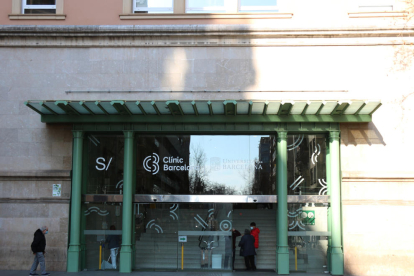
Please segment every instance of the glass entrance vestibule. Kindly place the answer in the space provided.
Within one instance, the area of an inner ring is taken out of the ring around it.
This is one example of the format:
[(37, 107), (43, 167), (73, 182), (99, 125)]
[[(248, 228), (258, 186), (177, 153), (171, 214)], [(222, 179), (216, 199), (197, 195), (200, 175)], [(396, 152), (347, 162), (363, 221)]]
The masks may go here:
[(82, 130), (74, 131), (73, 171), (68, 271), (89, 270), (118, 270), (125, 273), (134, 270), (221, 270), (244, 269), (244, 260), (239, 254), (238, 243), (241, 237), (232, 238), (233, 228), (243, 234), (253, 221), (260, 230), (256, 262), (257, 268), (274, 270), (280, 274), (288, 274), (295, 271), (310, 272), (330, 272), (335, 275), (343, 274), (343, 257), (341, 229), (339, 144), (338, 125), (330, 124), (315, 131), (305, 131), (284, 129), (273, 133), (231, 132), (220, 134), (136, 132), (132, 130), (120, 132)]

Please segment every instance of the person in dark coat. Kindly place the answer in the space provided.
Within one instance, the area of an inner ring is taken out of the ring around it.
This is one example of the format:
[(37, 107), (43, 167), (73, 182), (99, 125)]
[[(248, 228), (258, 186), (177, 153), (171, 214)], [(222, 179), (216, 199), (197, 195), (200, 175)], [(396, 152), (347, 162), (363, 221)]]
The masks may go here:
[(240, 255), (244, 257), (245, 260), (246, 270), (256, 270), (256, 267), (254, 261), (254, 255), (256, 254), (254, 245), (255, 241), (254, 237), (250, 234), (250, 230), (246, 229), (245, 228), (245, 232), (241, 239), (239, 243), (239, 247), (241, 247)]
[(30, 275), (39, 275), (37, 274), (36, 273), (37, 267), (40, 263), (41, 275), (47, 276), (45, 275), (50, 275), (51, 274), (46, 272), (45, 265), (45, 259), (44, 254), (45, 256), (46, 241), (45, 236), (48, 232), (48, 227), (46, 226), (42, 226), (41, 228), (36, 230), (34, 234), (34, 238), (32, 243), (31, 245), (31, 249), (34, 255), (35, 255), (33, 264), (32, 265), (29, 276)]

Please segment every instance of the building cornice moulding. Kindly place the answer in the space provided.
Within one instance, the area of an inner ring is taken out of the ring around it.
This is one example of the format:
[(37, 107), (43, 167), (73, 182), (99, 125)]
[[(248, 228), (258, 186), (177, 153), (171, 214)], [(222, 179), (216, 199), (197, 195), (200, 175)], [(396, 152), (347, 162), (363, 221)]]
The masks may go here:
[(0, 47), (162, 47), (193, 47), (200, 46), (204, 47), (267, 46), (331, 46), (398, 45), (414, 43), (414, 26), (406, 27), (360, 28), (310, 29), (280, 29), (272, 27), (260, 27), (248, 25), (137, 25), (85, 26), (70, 26), (44, 25), (40, 26), (2, 25), (0, 29)]
[(0, 181), (50, 181), (54, 180), (63, 181), (71, 181), (70, 170), (40, 170), (38, 171), (0, 171)]

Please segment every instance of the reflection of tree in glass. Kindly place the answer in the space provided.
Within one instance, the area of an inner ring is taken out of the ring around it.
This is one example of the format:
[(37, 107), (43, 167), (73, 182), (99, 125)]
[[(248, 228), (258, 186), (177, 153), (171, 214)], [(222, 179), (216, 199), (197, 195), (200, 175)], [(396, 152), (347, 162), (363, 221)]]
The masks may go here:
[[(248, 167), (244, 170), (240, 170), (239, 172), (241, 176), (245, 181), (245, 186), (238, 192), (239, 194), (250, 195), (252, 194), (253, 187), (255, 182), (255, 168), (254, 164), (249, 163)], [(255, 158), (253, 163), (257, 163), (259, 159)]]
[(192, 147), (191, 164), (194, 169), (191, 170), (189, 174), (190, 190), (190, 194), (199, 194), (204, 193), (207, 185), (207, 172), (205, 171), (206, 155), (204, 151), (200, 145), (196, 145), (198, 146)]
[(201, 145), (197, 145), (196, 147), (192, 147), (191, 162), (192, 169), (189, 174), (190, 190), (190, 194), (226, 194), (228, 195), (236, 193), (235, 189), (229, 187), (222, 183), (215, 182), (211, 182), (208, 178), (209, 173), (206, 169), (206, 162), (207, 160), (206, 155)]

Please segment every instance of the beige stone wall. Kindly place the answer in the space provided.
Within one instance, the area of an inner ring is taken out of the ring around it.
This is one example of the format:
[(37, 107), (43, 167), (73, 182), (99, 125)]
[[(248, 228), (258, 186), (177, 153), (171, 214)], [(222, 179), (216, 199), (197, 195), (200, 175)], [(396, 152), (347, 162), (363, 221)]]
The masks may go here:
[(413, 233), (414, 224), (409, 215), (414, 211), (414, 203), (411, 196), (414, 191), (414, 178), (412, 174), (405, 174), (393, 175), (385, 172), (373, 175), (349, 174), (344, 174), (342, 185), (343, 213), (343, 233), (346, 275), (414, 275), (414, 267), (412, 263), (414, 252), (412, 245), (414, 241)]
[[(0, 260), (0, 270), (29, 270), (33, 260), (33, 256), (31, 252), (30, 246), (33, 240), (33, 235), (36, 230), (44, 225), (49, 226), (49, 232), (46, 236), (46, 262), (47, 270), (52, 271), (62, 271), (66, 269), (66, 261), (68, 238), (69, 203), (70, 193), (70, 184), (69, 171), (52, 171), (44, 172), (40, 171), (24, 172), (6, 172), (2, 171), (0, 175), (0, 245), (1, 243), (0, 253), (3, 257)], [(62, 184), (62, 197), (52, 197), (52, 184)]]
[[(34, 230), (44, 224), (49, 224), (48, 245), (48, 265), (51, 270), (64, 270), (66, 258), (69, 185), (68, 174), (50, 179), (56, 171), (67, 171), (71, 169), (72, 126), (41, 124), (39, 115), (23, 105), (25, 100), (103, 100), (107, 99), (140, 100), (218, 100), (233, 99), (251, 100), (255, 99), (274, 100), (334, 100), (379, 99), (384, 103), (373, 117), (373, 122), (368, 124), (342, 124), (342, 168), (344, 175), (355, 177), (343, 182), (343, 217), (345, 261), (347, 275), (411, 275), (410, 266), (403, 266), (414, 253), (409, 247), (412, 242), (413, 225), (408, 218), (414, 206), (411, 199), (413, 179), (410, 175), (407, 182), (400, 179), (413, 172), (412, 159), (414, 151), (410, 141), (413, 134), (414, 74), (411, 55), (398, 55), (399, 51), (411, 52), (414, 46), (354, 46), (316, 47), (243, 47), (88, 48), (0, 48), (0, 147), (0, 169), (7, 172), (0, 180), (0, 233), (1, 255), (10, 257), (0, 259), (0, 269), (28, 269), (31, 263), (30, 244)], [(169, 90), (231, 90), (326, 91), (341, 90), (346, 92), (301, 92), (183, 93), (170, 93)], [(164, 90), (164, 93), (88, 94), (65, 94), (69, 90), (108, 90)], [(66, 191), (59, 200), (51, 198), (54, 181), (60, 181)], [(360, 182), (367, 175), (381, 180)], [(27, 175), (20, 181), (19, 174)]]

